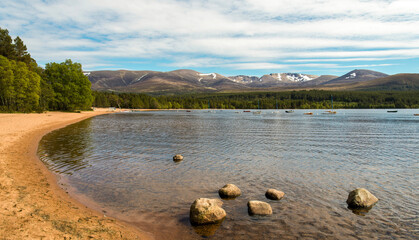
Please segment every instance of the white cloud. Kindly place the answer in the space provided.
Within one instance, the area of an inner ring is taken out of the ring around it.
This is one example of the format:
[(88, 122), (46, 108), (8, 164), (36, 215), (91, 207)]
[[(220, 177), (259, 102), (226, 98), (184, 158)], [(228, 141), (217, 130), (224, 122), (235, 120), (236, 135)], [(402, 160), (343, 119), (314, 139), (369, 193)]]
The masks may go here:
[(313, 59), (296, 59), (286, 60), (283, 62), (291, 62), (295, 63), (308, 62), (352, 62), (375, 61), (380, 61), (393, 60), (406, 59), (404, 58), (397, 57), (387, 58), (369, 58), (366, 57), (362, 58), (327, 58), (323, 59), (319, 58)]
[[(288, 67), (284, 62), (305, 62), (316, 63), (307, 59), (319, 59), (318, 62), (333, 61), (339, 62), (352, 61), (374, 61), (393, 60), (419, 57), (419, 32), (414, 30), (419, 27), (419, 0), (342, 0), (338, 1), (328, 0), (254, 0), (232, 1), (211, 0), (205, 1), (180, 1), (172, 0), (150, 1), (142, 0), (136, 1), (122, 0), (118, 1), (102, 0), (47, 1), (35, 0), (4, 0), (0, 8), (0, 20), (3, 28), (8, 28), (12, 35), (18, 35), (23, 38), (33, 56), (40, 62), (59, 61), (69, 58), (76, 59), (89, 66), (107, 66), (111, 61), (123, 58), (140, 59), (164, 59), (165, 63), (160, 64), (182, 67), (202, 67), (217, 66), (235, 69), (266, 69)], [(319, 67), (327, 68), (333, 66), (318, 64)]]
[(250, 69), (250, 70), (257, 69), (283, 69), (289, 67), (286, 65), (273, 63), (261, 62), (254, 62), (252, 63), (237, 63), (227, 64), (227, 66), (232, 68), (235, 69), (243, 70)]

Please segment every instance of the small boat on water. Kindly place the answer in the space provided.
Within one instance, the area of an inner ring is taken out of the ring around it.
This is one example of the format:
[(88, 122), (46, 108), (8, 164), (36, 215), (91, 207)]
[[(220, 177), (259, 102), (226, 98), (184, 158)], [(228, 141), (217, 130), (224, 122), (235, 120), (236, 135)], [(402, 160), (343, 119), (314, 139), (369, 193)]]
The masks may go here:
[(188, 112), (192, 112), (189, 110), (185, 111)]
[(245, 110), (242, 112), (252, 112), (249, 110)]
[(294, 110), (287, 110), (284, 112), (289, 113), (294, 113)]
[(334, 111), (333, 102), (333, 97), (331, 94), (331, 104), (332, 110), (329, 110), (323, 113), (324, 114), (335, 114), (338, 112)]
[(399, 111), (397, 110), (389, 110), (386, 112), (391, 113), (397, 113)]
[(336, 114), (336, 111), (333, 111), (329, 110), (324, 113), (325, 114)]
[(313, 115), (313, 113), (311, 112), (307, 112), (302, 114), (306, 115)]
[(414, 114), (414, 116), (419, 116), (419, 114)]
[(261, 111), (256, 111), (254, 112), (252, 113), (254, 114), (261, 114)]

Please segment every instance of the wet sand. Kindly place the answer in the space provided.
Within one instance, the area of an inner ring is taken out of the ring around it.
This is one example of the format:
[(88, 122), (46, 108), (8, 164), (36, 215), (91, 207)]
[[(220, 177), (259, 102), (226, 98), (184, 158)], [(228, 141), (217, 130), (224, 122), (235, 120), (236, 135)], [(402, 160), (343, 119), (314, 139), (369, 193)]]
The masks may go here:
[(39, 114), (0, 114), (0, 239), (153, 239), (152, 235), (125, 223), (106, 216), (90, 209), (73, 199), (62, 189), (58, 186), (56, 176), (49, 171), (36, 155), (38, 144), (43, 135), (51, 131), (96, 115), (108, 113), (106, 109), (97, 109), (93, 112), (69, 113), (52, 112)]

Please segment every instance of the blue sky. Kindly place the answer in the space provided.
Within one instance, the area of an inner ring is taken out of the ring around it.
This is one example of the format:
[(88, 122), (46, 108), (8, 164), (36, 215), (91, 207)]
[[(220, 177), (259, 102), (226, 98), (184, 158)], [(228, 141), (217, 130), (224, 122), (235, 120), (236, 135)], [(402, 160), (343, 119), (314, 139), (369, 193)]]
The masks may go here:
[(244, 0), (202, 0), (187, 1), (163, 0), (156, 1), (142, 0), (75, 0), (71, 1), (51, 0), (2, 0), (0, 7), (0, 28), (7, 28), (12, 36), (21, 36), (33, 57), (41, 65), (50, 62), (61, 62), (69, 58), (83, 65), (84, 70), (114, 70), (119, 69), (169, 71), (177, 69), (192, 69), (202, 72), (216, 72), (227, 76), (240, 74), (261, 76), (270, 73), (295, 72), (319, 75), (325, 74), (342, 75), (354, 69), (369, 69), (389, 73), (419, 73), (419, 0), (413, 0)]

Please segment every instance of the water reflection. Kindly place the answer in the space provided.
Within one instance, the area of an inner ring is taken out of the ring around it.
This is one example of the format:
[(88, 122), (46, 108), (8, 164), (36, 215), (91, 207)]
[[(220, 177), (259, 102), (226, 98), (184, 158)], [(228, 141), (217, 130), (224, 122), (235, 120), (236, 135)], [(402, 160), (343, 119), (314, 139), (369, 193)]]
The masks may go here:
[(92, 121), (90, 118), (72, 125), (72, 127), (67, 127), (50, 133), (43, 137), (40, 143), (38, 154), (41, 160), (52, 170), (62, 174), (67, 174), (71, 175), (75, 172), (85, 168), (89, 166), (89, 162), (88, 157), (93, 149), (92, 140), (92, 130), (90, 126)]
[(372, 206), (365, 208), (358, 208), (348, 207), (348, 209), (352, 211), (355, 214), (360, 216), (364, 216), (374, 207)]
[(211, 224), (196, 226), (192, 226), (194, 230), (196, 233), (197, 234), (203, 237), (208, 237), (213, 236), (220, 227), (222, 223), (223, 222), (220, 222), (216, 224)]

